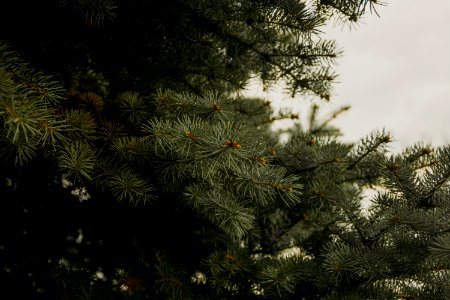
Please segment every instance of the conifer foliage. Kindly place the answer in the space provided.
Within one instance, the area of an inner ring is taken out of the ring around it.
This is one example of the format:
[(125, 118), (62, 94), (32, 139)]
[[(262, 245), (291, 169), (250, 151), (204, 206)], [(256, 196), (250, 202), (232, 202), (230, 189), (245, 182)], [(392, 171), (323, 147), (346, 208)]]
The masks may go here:
[[(393, 137), (384, 130), (375, 131), (353, 144), (343, 143), (330, 123), (346, 106), (324, 121), (316, 117), (318, 107), (313, 107), (308, 128), (298, 125), (286, 131), (289, 140), (280, 143), (280, 134), (271, 130), (271, 124), (282, 118), (299, 118), (294, 114), (275, 114), (268, 99), (245, 98), (240, 93), (252, 77), (260, 78), (266, 87), (284, 79), (292, 95), (300, 98), (314, 96), (329, 101), (334, 74), (330, 65), (340, 53), (333, 41), (323, 40), (319, 27), (329, 20), (354, 23), (368, 10), (373, 12), (379, 0), (263, 1), (236, 0), (164, 1), (77, 0), (31, 1), (22, 0), (0, 5), (2, 28), (0, 39), (0, 227), (1, 294), (27, 299), (450, 299), (450, 186), (450, 147), (436, 148), (420, 143), (394, 155), (386, 150)], [(378, 191), (371, 196), (365, 196), (368, 189)]]

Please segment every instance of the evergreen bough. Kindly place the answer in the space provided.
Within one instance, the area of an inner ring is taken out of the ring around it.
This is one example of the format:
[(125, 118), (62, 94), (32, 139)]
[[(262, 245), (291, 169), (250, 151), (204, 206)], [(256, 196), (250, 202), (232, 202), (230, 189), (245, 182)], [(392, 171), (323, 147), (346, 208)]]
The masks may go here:
[[(26, 31), (2, 33), (0, 47), (0, 103), (1, 211), (0, 270), (3, 293), (30, 299), (445, 299), (450, 299), (450, 188), (450, 148), (418, 144), (392, 155), (386, 148), (393, 138), (386, 130), (375, 131), (353, 144), (340, 142), (339, 131), (329, 123), (347, 107), (337, 110), (328, 120), (317, 119), (317, 107), (313, 107), (307, 128), (297, 125), (285, 131), (287, 142), (280, 142), (280, 133), (271, 131), (271, 123), (284, 118), (298, 119), (297, 114), (275, 114), (268, 100), (244, 97), (239, 93), (251, 77), (258, 76), (267, 87), (283, 78), (294, 96), (314, 95), (329, 100), (334, 76), (329, 64), (339, 54), (333, 42), (321, 40), (319, 27), (332, 17), (343, 22), (356, 22), (367, 9), (375, 10), (376, 1), (140, 1), (133, 3), (111, 0), (22, 2), (31, 10), (22, 14), (24, 8), (16, 3), (1, 4), (9, 13), (1, 22), (16, 18), (28, 26)], [(56, 36), (56, 23), (66, 30), (66, 36)], [(375, 191), (372, 196), (365, 196), (367, 190)]]

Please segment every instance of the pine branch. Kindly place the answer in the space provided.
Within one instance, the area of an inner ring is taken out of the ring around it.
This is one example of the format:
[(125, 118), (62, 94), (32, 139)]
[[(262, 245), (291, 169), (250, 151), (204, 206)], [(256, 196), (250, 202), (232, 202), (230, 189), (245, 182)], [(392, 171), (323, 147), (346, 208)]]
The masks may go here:
[(72, 143), (68, 148), (63, 148), (58, 158), (59, 164), (64, 176), (70, 180), (76, 182), (82, 182), (86, 179), (91, 181), (95, 166), (95, 155), (93, 151), (89, 145), (85, 143), (79, 142)]
[(207, 218), (220, 229), (233, 238), (239, 240), (246, 235), (253, 229), (255, 219), (253, 210), (243, 204), (238, 202), (235, 196), (229, 192), (223, 189), (215, 188), (204, 190), (202, 186), (194, 186), (190, 185), (184, 194), (187, 202), (200, 213)]
[(376, 153), (383, 149), (384, 146), (392, 141), (392, 138), (389, 133), (387, 133), (383, 130), (373, 132), (369, 135), (361, 140), (356, 147), (354, 147), (355, 151), (351, 154), (355, 157), (349, 164), (348, 169), (351, 170), (359, 163), (365, 158), (369, 155)]
[(450, 233), (445, 233), (443, 234), (435, 237), (429, 247), (429, 250), (432, 258), (443, 262), (447, 262), (446, 268), (450, 268)]
[(110, 22), (115, 21), (116, 15), (117, 6), (114, 0), (93, 0), (89, 1), (83, 0), (59, 0), (57, 3), (63, 7), (71, 7), (74, 11), (78, 13), (86, 25), (97, 27), (101, 27), (105, 26), (107, 21)]
[(303, 279), (307, 278), (308, 276), (305, 271), (304, 264), (300, 258), (293, 257), (291, 258), (269, 259), (264, 259), (261, 263), (261, 270), (259, 271), (258, 278), (264, 291), (264, 296), (272, 298), (285, 298), (289, 295), (294, 293), (299, 282)]
[(284, 204), (289, 207), (293, 206), (300, 201), (299, 197), (301, 194), (302, 185), (298, 183), (299, 178), (295, 176), (286, 176), (286, 171), (282, 168), (267, 166), (269, 167), (259, 166), (256, 167), (243, 165), (235, 174), (236, 177), (233, 181), (237, 182), (233, 185), (239, 194), (248, 197), (263, 207), (267, 206), (274, 202), (276, 199), (281, 198)]

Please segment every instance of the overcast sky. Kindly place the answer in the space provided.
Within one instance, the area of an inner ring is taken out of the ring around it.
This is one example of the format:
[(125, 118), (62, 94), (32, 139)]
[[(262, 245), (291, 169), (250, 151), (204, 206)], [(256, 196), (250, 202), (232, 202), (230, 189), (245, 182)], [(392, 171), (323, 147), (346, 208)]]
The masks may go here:
[[(345, 141), (355, 141), (375, 129), (385, 128), (394, 135), (393, 152), (418, 141), (430, 142), (434, 145), (450, 144), (450, 0), (386, 0), (386, 6), (382, 6), (377, 9), (380, 16), (367, 14), (360, 24), (353, 28), (339, 26), (326, 29), (327, 36), (335, 40), (344, 53), (337, 61), (336, 72), (339, 76), (331, 102), (321, 104), (324, 114), (344, 105), (350, 105), (351, 109), (343, 114), (333, 124), (342, 130)], [(311, 105), (300, 99), (292, 100), (287, 96), (275, 92), (264, 95), (278, 101), (284, 99), (281, 105), (293, 105), (301, 116), (306, 116), (305, 109)]]

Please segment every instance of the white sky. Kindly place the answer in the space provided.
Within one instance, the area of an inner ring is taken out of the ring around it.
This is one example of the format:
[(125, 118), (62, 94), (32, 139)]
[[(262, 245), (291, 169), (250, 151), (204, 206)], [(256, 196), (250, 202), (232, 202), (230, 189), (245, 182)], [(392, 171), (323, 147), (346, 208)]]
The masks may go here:
[[(332, 123), (342, 130), (344, 141), (354, 141), (376, 129), (384, 128), (393, 134), (394, 140), (391, 149), (394, 151), (419, 141), (430, 142), (435, 146), (450, 143), (450, 0), (386, 0), (386, 6), (379, 6), (377, 10), (380, 16), (367, 14), (360, 24), (351, 29), (340, 26), (325, 29), (327, 36), (336, 41), (340, 49), (344, 51), (343, 56), (337, 59), (336, 73), (339, 77), (330, 103), (319, 102), (324, 115), (344, 105), (350, 105), (351, 109), (343, 114)], [(292, 99), (287, 95), (282, 95), (276, 91), (261, 96), (271, 99), (276, 105), (289, 106), (300, 113), (300, 117), (307, 118), (307, 108), (311, 105), (310, 101), (302, 99)]]

